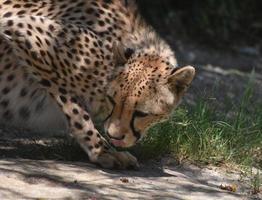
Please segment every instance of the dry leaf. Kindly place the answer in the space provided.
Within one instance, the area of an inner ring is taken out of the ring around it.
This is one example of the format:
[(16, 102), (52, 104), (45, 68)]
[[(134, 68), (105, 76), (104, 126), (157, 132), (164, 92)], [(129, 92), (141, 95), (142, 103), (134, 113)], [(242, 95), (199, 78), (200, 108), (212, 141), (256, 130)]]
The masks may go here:
[(124, 183), (128, 183), (130, 181), (126, 178), (120, 178), (120, 181)]
[(237, 185), (233, 184), (231, 185), (227, 185), (221, 184), (220, 187), (220, 189), (229, 191), (234, 192), (238, 191), (237, 190)]

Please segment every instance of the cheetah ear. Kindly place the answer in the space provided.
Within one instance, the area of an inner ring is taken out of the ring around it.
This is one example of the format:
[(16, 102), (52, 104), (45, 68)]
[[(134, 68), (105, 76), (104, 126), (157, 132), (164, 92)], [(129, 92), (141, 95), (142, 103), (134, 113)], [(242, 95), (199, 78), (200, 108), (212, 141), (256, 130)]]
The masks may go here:
[(113, 44), (113, 48), (114, 60), (116, 66), (120, 66), (124, 65), (127, 61), (132, 55), (134, 52), (134, 50), (130, 48), (125, 48), (125, 47), (122, 43), (118, 42), (114, 42)]
[(176, 68), (171, 71), (171, 73), (168, 78), (168, 83), (173, 92), (177, 93), (179, 95), (183, 94), (187, 89), (192, 81), (195, 75), (195, 68), (191, 66), (187, 66), (180, 68)]

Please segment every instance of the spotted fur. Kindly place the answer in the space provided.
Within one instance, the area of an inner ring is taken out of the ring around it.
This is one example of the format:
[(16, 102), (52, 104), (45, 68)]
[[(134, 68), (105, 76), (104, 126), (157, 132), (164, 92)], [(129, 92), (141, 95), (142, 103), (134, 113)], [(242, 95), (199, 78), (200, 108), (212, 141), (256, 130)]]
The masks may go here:
[(113, 149), (95, 127), (94, 122), (104, 119), (104, 127), (111, 143), (117, 146), (126, 147), (134, 145), (145, 133), (147, 128), (153, 124), (168, 117), (172, 109), (177, 106), (182, 96), (193, 79), (195, 72), (193, 67), (175, 68), (177, 64), (173, 51), (138, 14), (134, 1), (106, 0), (25, 0), (17, 1), (5, 0), (0, 2), (0, 114), (4, 123), (44, 131), (59, 129), (67, 127), (73, 136), (88, 154), (91, 161), (107, 168), (117, 167), (124, 168), (137, 165), (136, 159), (127, 152), (118, 152)]

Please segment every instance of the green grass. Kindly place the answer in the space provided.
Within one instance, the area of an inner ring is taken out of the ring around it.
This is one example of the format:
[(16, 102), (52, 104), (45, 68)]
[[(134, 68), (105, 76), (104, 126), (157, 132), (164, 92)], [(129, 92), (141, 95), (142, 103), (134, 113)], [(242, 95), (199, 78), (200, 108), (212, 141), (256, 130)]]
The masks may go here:
[(259, 171), (257, 171), (254, 175), (252, 171), (251, 173), (251, 177), (252, 177), (250, 180), (250, 185), (252, 194), (257, 194), (261, 192), (262, 192), (262, 178)]
[(254, 103), (253, 98), (253, 78), (254, 74), (252, 72), (250, 80), (246, 87), (245, 91), (239, 103), (229, 105), (227, 110), (222, 110), (214, 106), (215, 104), (202, 98), (194, 105), (181, 105), (173, 114), (168, 121), (157, 125), (151, 128), (148, 135), (140, 146), (134, 152), (142, 158), (154, 158), (166, 154), (170, 154), (179, 160), (185, 159), (198, 162), (214, 164), (229, 163), (233, 163), (244, 166), (254, 166), (262, 169), (262, 156), (261, 152), (262, 140), (262, 103)]

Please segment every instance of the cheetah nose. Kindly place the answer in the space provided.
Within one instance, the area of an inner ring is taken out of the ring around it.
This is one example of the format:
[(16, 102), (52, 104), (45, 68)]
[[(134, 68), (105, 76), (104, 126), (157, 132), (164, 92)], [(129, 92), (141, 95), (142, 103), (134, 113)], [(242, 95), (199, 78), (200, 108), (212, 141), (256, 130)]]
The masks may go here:
[(118, 121), (114, 121), (113, 123), (109, 124), (109, 125), (106, 131), (107, 131), (107, 134), (111, 139), (122, 140), (124, 137), (123, 131), (120, 126), (120, 122)]
[(116, 136), (112, 136), (107, 130), (107, 135), (112, 139), (119, 140), (123, 140), (125, 137), (125, 135)]

